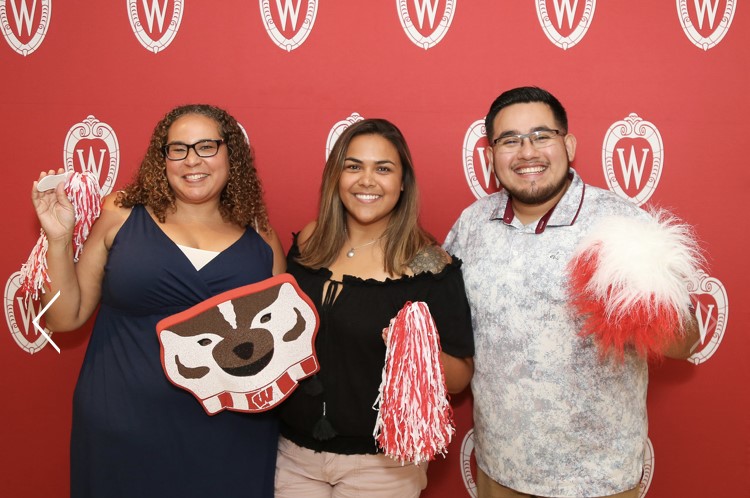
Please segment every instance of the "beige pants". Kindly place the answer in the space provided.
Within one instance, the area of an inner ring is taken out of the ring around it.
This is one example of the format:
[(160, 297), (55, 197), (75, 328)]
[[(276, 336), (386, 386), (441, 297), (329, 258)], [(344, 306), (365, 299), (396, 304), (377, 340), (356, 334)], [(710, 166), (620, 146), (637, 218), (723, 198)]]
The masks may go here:
[[(477, 468), (477, 486), (478, 498), (537, 498), (536, 496), (523, 493), (517, 492), (498, 483), (485, 474), (478, 466)], [(631, 490), (601, 498), (638, 498), (638, 487)]]
[(373, 455), (342, 455), (324, 452), (316, 452), (298, 446), (281, 436), (279, 443), (276, 472), (275, 498), (395, 498), (417, 498), (427, 483), (426, 471), (427, 464), (416, 465), (409, 463), (402, 464), (381, 454)]

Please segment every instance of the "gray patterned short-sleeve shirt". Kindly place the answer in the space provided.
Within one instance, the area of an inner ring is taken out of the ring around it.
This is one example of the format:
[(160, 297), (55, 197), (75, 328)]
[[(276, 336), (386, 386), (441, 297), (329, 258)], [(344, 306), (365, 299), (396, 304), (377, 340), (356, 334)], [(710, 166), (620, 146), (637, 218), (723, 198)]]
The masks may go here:
[(525, 226), (514, 218), (507, 194), (503, 191), (478, 200), (464, 211), (449, 233), (443, 247), (463, 260), (463, 275), (471, 309), (475, 340), (475, 371), (471, 386), (474, 398), (475, 450), (478, 465), (494, 480), (517, 491), (544, 496), (567, 497), (605, 496), (634, 488), (641, 478), (643, 450), (647, 435), (646, 395), (648, 378), (646, 361), (628, 352), (623, 363), (601, 360), (592, 341), (578, 336), (582, 323), (570, 308), (566, 290), (566, 267), (579, 241), (605, 216), (648, 216), (643, 210), (607, 191), (586, 185), (572, 168), (573, 182), (548, 219)]

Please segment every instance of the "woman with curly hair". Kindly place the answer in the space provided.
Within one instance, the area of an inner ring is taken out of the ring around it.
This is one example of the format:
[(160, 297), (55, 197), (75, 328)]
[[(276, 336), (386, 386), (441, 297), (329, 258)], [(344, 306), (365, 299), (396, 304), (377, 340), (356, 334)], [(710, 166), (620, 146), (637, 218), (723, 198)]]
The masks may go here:
[(272, 497), (278, 428), (273, 414), (249, 414), (224, 411), (209, 418), (190, 393), (170, 384), (163, 371), (155, 326), (160, 319), (186, 309), (224, 291), (263, 280), (285, 269), (282, 247), (269, 222), (248, 141), (236, 120), (222, 109), (206, 105), (186, 105), (172, 110), (157, 124), (144, 159), (131, 185), (103, 200), (102, 213), (92, 229), (78, 263), (73, 263), (72, 238), (75, 216), (62, 187), (39, 193), (34, 182), (32, 201), (49, 242), (47, 258), (51, 282), (43, 302), (60, 291), (59, 298), (45, 315), (48, 327), (56, 332), (78, 329), (99, 309), (74, 395), (71, 447), (71, 497), (181, 496)]
[(279, 408), (281, 424), (276, 484), (276, 498), (365, 496), (369, 498), (418, 497), (426, 484), (426, 465), (402, 464), (383, 455), (373, 436), (377, 415), (373, 407), (379, 391), (385, 359), (384, 329), (408, 301), (427, 302), (439, 332), (447, 391), (457, 393), (467, 386), (473, 374), (473, 341), (469, 308), (465, 293), (459, 261), (447, 254), (418, 223), (418, 192), (412, 160), (406, 141), (396, 126), (384, 119), (367, 119), (350, 125), (339, 137), (324, 168), (317, 219), (300, 231), (288, 255), (288, 270), (315, 303), (321, 320), (315, 344), (321, 371), (303, 382)]

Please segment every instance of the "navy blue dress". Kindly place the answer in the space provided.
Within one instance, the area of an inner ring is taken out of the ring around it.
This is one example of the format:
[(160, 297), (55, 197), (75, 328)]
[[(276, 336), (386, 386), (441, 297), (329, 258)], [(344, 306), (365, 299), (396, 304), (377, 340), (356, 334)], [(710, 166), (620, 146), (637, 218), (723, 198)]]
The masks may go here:
[(105, 269), (100, 307), (74, 394), (71, 451), (71, 494), (73, 498), (92, 497), (273, 497), (278, 428), (275, 413), (247, 414), (225, 411), (209, 417), (192, 394), (170, 384), (163, 371), (155, 326), (160, 319), (188, 308), (216, 294), (271, 277), (273, 255), (271, 248), (249, 227), (241, 238), (198, 271), (152, 219), (143, 206), (135, 206), (114, 240)]

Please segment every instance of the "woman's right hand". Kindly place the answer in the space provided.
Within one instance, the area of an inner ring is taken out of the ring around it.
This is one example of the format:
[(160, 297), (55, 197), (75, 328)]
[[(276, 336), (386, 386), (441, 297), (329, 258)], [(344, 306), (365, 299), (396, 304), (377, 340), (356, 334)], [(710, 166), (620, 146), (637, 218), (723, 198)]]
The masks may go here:
[[(67, 197), (64, 188), (64, 183), (60, 183), (55, 189), (42, 192), (37, 191), (37, 185), (39, 181), (46, 176), (55, 174), (55, 170), (50, 170), (46, 173), (44, 172), (40, 173), (39, 179), (33, 183), (32, 190), (32, 201), (42, 228), (50, 241), (55, 240), (68, 240), (72, 238), (75, 222), (75, 216), (74, 207)], [(59, 174), (64, 172), (64, 168), (60, 168), (57, 172)]]

